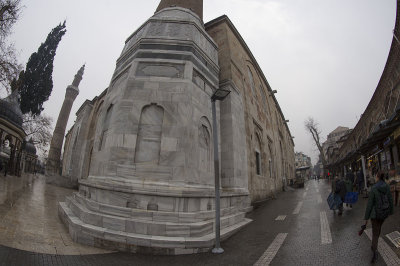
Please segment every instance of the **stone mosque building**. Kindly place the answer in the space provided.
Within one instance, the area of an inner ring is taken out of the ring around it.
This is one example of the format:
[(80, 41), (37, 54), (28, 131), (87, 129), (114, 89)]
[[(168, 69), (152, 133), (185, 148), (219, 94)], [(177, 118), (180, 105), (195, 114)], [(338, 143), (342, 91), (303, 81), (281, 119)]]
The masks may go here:
[[(221, 201), (221, 239), (228, 237), (251, 221), (244, 216), (252, 208), (250, 204), (273, 197), (294, 175), (294, 144), (286, 120), (269, 84), (257, 62), (241, 36), (227, 16), (223, 16), (203, 24), (203, 0), (162, 0), (153, 16), (148, 20), (127, 39), (108, 88), (100, 95), (84, 103), (77, 112), (76, 122), (67, 134), (65, 141), (61, 175), (79, 186), (79, 191), (60, 204), (59, 215), (67, 225), (72, 238), (79, 243), (106, 248), (135, 252), (156, 252), (164, 254), (183, 254), (207, 251), (214, 245), (215, 227), (215, 190), (213, 144), (213, 130), (217, 130), (219, 142)], [(217, 102), (217, 129), (212, 128), (212, 112), (210, 96), (220, 88), (231, 91), (226, 99)]]

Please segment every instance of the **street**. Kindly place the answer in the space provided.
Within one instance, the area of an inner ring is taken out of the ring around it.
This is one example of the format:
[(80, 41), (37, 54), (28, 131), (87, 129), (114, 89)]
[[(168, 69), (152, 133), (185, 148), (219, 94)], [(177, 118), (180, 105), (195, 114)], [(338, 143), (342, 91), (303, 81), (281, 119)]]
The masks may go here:
[[(265, 202), (248, 215), (253, 221), (246, 227), (221, 244), (225, 251), (221, 256), (210, 253), (175, 256), (161, 256), (121, 253), (105, 253), (105, 250), (90, 248), (68, 241), (66, 232), (56, 213), (38, 211), (31, 217), (32, 213), (20, 211), (30, 202), (32, 209), (36, 203), (56, 206), (58, 198), (46, 198), (49, 194), (64, 196), (72, 191), (48, 185), (43, 182), (42, 177), (30, 178), (24, 186), (10, 185), (10, 182), (22, 182), (19, 177), (8, 178), (2, 177), (0, 191), (0, 265), (369, 265), (371, 257), (370, 244), (371, 230), (370, 225), (360, 238), (357, 233), (362, 223), (367, 199), (360, 197), (358, 203), (351, 208), (345, 207), (343, 215), (339, 216), (328, 209), (326, 199), (330, 191), (330, 186), (326, 180), (311, 180), (306, 183), (305, 187), (280, 193), (277, 198)], [(384, 235), (399, 229), (400, 216), (398, 207), (395, 207), (395, 214), (387, 219), (383, 226), (379, 247), (380, 257), (376, 265), (400, 265), (399, 252)], [(40, 225), (44, 225), (42, 233), (48, 237), (41, 238), (24, 236), (28, 226), (36, 227)], [(46, 232), (46, 224), (52, 224), (64, 240), (60, 244), (55, 234), (52, 236)], [(39, 245), (55, 246), (52, 252), (41, 249)], [(14, 242), (7, 235), (14, 231)], [(23, 227), (18, 227), (27, 221), (31, 221)], [(11, 188), (15, 189), (11, 193), (6, 190)], [(20, 240), (18, 246), (14, 243), (18, 239)]]

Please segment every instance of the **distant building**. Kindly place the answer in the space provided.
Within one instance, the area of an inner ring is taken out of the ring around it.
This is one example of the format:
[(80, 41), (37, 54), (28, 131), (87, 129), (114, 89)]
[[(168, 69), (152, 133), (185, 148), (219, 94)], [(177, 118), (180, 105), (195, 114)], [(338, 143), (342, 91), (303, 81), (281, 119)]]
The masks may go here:
[(312, 167), (311, 159), (312, 158), (308, 156), (301, 152), (296, 152), (295, 155), (295, 164), (296, 168), (305, 167), (303, 166), (308, 166)]
[(322, 146), (325, 158), (328, 164), (334, 160), (339, 153), (339, 150), (343, 143), (343, 139), (352, 131), (347, 127), (338, 126), (335, 130), (328, 134), (327, 139), (323, 144)]
[[(311, 175), (312, 166), (311, 159), (310, 157), (301, 152), (296, 152), (295, 155), (296, 176), (296, 178), (302, 177), (300, 178), (304, 179), (309, 179)], [(293, 184), (297, 181), (295, 180), (289, 180), (289, 184)]]

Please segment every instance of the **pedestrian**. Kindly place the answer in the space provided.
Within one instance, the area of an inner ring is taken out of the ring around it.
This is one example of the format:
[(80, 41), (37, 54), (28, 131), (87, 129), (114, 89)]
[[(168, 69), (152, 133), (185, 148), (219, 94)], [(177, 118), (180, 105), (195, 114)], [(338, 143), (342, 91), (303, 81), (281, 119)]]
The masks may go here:
[(8, 166), (8, 162), (6, 161), (5, 160), (3, 165), (4, 167), (4, 176), (7, 176)]
[(332, 191), (341, 198), (341, 204), (339, 204), (339, 210), (338, 215), (342, 215), (343, 211), (343, 202), (345, 197), (346, 191), (345, 183), (344, 182), (340, 177), (336, 177), (334, 183), (333, 181), (332, 189), (333, 187)]
[(353, 172), (352, 173), (350, 169), (346, 174), (346, 179), (348, 179), (353, 183), (355, 178)]
[[(345, 181), (344, 181), (345, 183), (346, 193), (351, 192), (353, 192), (353, 182), (351, 181), (351, 177), (347, 177)], [(346, 207), (348, 207), (349, 205), (348, 203), (346, 203)], [(350, 208), (352, 208), (352, 204), (351, 205), (350, 203)]]
[(364, 186), (364, 175), (362, 170), (359, 170), (357, 174), (357, 179), (356, 179), (358, 190), (358, 192), (360, 195), (362, 191)]
[(384, 180), (385, 174), (381, 172), (378, 172), (375, 178), (376, 184), (372, 188), (369, 194), (368, 203), (366, 209), (364, 218), (366, 226), (370, 218), (372, 226), (372, 243), (371, 248), (373, 255), (371, 262), (374, 263), (378, 258), (377, 247), (382, 225), (385, 220), (388, 216), (393, 214), (393, 201), (389, 186)]

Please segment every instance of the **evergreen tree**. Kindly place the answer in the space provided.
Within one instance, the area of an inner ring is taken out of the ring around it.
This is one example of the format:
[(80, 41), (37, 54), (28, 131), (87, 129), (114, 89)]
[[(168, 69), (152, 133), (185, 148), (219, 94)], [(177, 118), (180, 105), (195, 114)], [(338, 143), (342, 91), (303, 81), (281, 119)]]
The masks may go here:
[(53, 69), (53, 63), (58, 45), (66, 31), (65, 20), (64, 23), (59, 25), (53, 29), (48, 35), (45, 42), (41, 44), (37, 52), (33, 53), (30, 57), (25, 71), (13, 85), (18, 87), (20, 92), (21, 100), (20, 104), (21, 110), (24, 114), (30, 112), (34, 115), (39, 115), (43, 109), (42, 104), (47, 101), (52, 91), (53, 85), (52, 77)]

